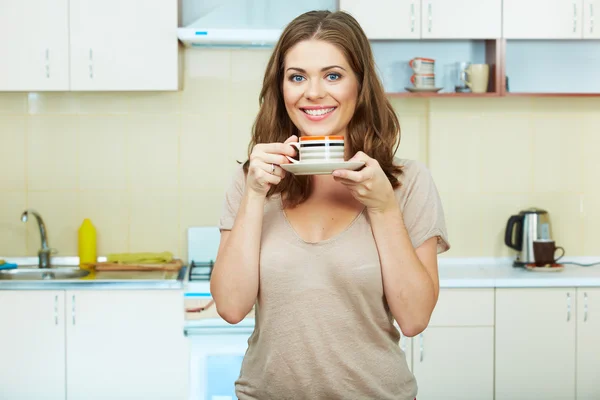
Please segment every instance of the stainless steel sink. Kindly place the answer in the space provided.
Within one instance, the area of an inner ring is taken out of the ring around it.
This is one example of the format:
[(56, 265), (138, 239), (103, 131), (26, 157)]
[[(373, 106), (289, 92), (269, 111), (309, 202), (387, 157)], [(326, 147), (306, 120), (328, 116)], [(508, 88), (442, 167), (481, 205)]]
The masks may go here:
[(17, 269), (4, 270), (0, 270), (0, 280), (64, 280), (81, 278), (86, 276), (91, 272), (78, 268), (80, 267), (66, 266), (54, 266), (50, 268), (36, 268), (38, 267), (25, 268), (21, 267)]

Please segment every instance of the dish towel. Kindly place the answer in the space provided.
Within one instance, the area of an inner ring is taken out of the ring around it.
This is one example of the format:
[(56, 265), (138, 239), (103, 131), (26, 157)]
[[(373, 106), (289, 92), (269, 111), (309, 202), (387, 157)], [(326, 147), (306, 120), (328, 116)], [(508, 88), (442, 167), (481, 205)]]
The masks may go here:
[(10, 269), (14, 269), (17, 268), (17, 264), (9, 263), (2, 259), (0, 259), (0, 270)]
[(121, 253), (109, 254), (107, 257), (107, 262), (111, 263), (130, 264), (159, 264), (168, 263), (173, 260), (173, 254), (170, 252), (153, 253), (151, 252), (143, 252), (139, 253)]

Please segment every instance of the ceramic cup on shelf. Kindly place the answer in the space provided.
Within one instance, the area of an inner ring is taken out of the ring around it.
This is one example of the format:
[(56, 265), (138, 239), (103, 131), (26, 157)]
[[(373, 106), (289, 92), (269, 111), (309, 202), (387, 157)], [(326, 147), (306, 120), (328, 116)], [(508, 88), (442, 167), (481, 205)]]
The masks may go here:
[(487, 92), (488, 85), (489, 79), (489, 65), (485, 64), (470, 64), (465, 70), (466, 77), (462, 78), (465, 84), (470, 88), (473, 93), (483, 93)]
[(409, 65), (413, 70), (415, 74), (434, 74), (435, 60), (433, 59), (421, 57), (417, 57), (409, 60)]
[(326, 161), (327, 162), (343, 162), (345, 159), (344, 136), (301, 136), (298, 142), (289, 143), (298, 149), (299, 161), (290, 157), (286, 157), (293, 163), (318, 163)]
[(410, 79), (411, 83), (417, 88), (434, 88), (435, 86), (435, 75), (433, 74), (413, 74)]

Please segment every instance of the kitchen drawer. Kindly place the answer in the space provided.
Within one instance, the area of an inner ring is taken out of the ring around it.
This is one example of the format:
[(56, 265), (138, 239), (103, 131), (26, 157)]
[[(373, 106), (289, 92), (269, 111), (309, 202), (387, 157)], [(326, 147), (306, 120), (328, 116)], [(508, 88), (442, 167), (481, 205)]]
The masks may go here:
[(494, 326), (494, 289), (441, 289), (437, 304), (430, 321), (429, 326)]

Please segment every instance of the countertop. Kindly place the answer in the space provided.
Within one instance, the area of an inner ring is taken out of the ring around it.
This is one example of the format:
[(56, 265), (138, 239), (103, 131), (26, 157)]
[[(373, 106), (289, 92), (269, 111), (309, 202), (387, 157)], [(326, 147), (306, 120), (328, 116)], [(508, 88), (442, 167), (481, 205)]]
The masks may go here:
[[(49, 280), (0, 280), (0, 290), (56, 290), (75, 289), (79, 290), (90, 289), (94, 290), (103, 289), (126, 289), (130, 290), (139, 289), (183, 289), (187, 269), (185, 265), (180, 271), (92, 271), (86, 277), (62, 280), (57, 279)], [(15, 263), (21, 267), (36, 265), (37, 257), (23, 257), (19, 258), (9, 257), (0, 257), (8, 262)], [(78, 266), (78, 257), (55, 257), (51, 259), (53, 265), (68, 266)], [(98, 261), (105, 261), (100, 257)]]
[[(565, 264), (563, 271), (539, 272), (513, 267), (512, 259), (506, 258), (453, 258), (439, 257), (439, 264), (440, 288), (531, 288), (554, 287), (600, 287), (600, 265), (586, 267), (569, 264)], [(184, 282), (185, 297), (210, 297), (209, 283), (204, 281)], [(579, 257), (565, 258), (564, 262), (576, 262), (586, 264), (600, 261), (600, 257)]]

